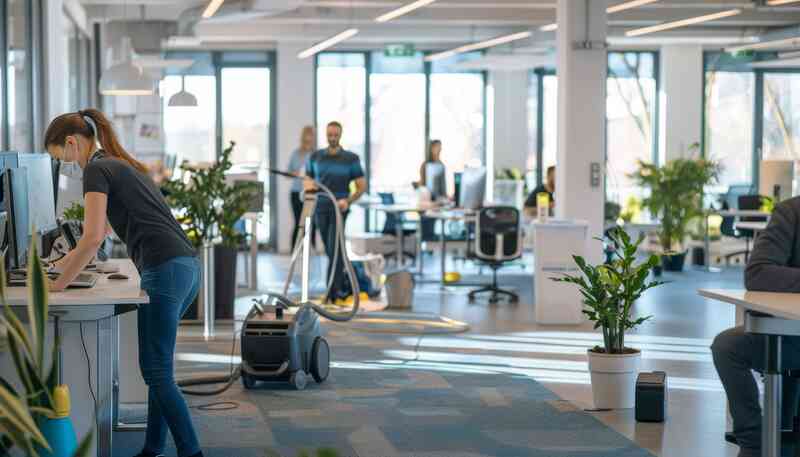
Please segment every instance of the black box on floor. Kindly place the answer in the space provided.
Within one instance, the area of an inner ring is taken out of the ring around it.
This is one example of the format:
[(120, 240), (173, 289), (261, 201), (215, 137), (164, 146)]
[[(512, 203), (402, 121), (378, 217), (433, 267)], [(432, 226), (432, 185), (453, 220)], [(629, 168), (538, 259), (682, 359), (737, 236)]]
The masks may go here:
[(658, 372), (640, 373), (637, 379), (635, 395), (635, 420), (641, 422), (664, 422), (667, 412), (667, 376), (665, 372), (656, 371)]

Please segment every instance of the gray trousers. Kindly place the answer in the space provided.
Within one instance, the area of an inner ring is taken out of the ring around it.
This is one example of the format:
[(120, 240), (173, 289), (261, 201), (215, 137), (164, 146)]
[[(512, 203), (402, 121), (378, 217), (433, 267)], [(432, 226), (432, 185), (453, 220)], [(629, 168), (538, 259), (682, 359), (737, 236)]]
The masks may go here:
[[(727, 395), (731, 415), (733, 419), (733, 431), (741, 448), (757, 450), (761, 448), (761, 427), (762, 419), (758, 388), (751, 370), (763, 370), (765, 360), (765, 336), (746, 334), (741, 326), (721, 332), (715, 339), (711, 347), (714, 363)], [(783, 409), (782, 420), (783, 428), (790, 427), (798, 405), (798, 378), (783, 377)], [(800, 339), (784, 337), (782, 345), (782, 363), (784, 369), (800, 368)]]

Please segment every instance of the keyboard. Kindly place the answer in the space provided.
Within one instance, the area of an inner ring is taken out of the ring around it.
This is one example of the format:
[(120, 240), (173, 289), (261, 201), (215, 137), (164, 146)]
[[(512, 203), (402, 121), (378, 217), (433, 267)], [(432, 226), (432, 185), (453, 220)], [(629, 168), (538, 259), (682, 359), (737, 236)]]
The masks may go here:
[[(81, 273), (66, 287), (71, 288), (91, 288), (96, 285), (98, 277), (96, 274), (88, 273)], [(8, 273), (8, 286), (13, 287), (23, 287), (27, 285), (27, 272), (21, 271), (13, 271)], [(58, 279), (59, 273), (49, 272), (47, 274), (50, 280), (54, 280)]]

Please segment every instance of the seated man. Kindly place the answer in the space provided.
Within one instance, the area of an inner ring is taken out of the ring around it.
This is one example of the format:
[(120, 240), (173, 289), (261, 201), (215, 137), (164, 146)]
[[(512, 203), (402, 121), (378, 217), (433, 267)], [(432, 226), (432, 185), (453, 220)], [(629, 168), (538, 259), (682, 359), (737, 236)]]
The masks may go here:
[[(765, 352), (765, 337), (756, 335), (746, 334), (741, 326), (724, 331), (716, 337), (711, 347), (714, 363), (726, 392), (733, 421), (733, 431), (740, 448), (739, 457), (756, 457), (761, 455), (761, 411), (757, 386), (751, 370), (763, 369)], [(777, 204), (767, 229), (758, 236), (745, 273), (745, 285), (748, 290), (759, 291), (800, 293), (800, 220), (800, 196)], [(791, 424), (798, 402), (797, 379), (784, 377), (783, 384), (783, 424)], [(782, 338), (782, 365), (787, 368), (800, 368), (800, 338)]]
[(524, 205), (524, 214), (528, 217), (537, 217), (538, 213), (537, 198), (540, 193), (548, 193), (550, 204), (550, 212), (551, 214), (555, 204), (553, 195), (555, 191), (555, 166), (550, 166), (547, 170), (545, 183), (538, 185), (528, 196)]

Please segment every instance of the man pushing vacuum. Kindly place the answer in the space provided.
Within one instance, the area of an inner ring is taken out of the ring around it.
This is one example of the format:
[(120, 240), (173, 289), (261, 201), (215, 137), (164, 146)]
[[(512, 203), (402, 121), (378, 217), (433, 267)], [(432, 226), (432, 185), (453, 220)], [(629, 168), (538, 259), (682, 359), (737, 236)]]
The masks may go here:
[[(307, 183), (301, 219), (303, 223), (293, 250), (289, 272), (281, 293), (269, 292), (262, 298), (253, 300), (253, 306), (245, 319), (241, 332), (241, 365), (228, 376), (188, 379), (178, 383), (184, 393), (194, 395), (214, 395), (225, 392), (240, 376), (245, 388), (253, 388), (257, 381), (286, 381), (299, 390), (306, 388), (309, 373), (318, 384), (327, 380), (330, 369), (330, 348), (322, 333), (319, 316), (338, 322), (350, 321), (358, 313), (360, 290), (354, 269), (348, 258), (345, 245), (343, 217), (339, 211), (335, 211), (335, 231), (332, 262), (336, 263), (341, 255), (353, 297), (353, 306), (349, 312), (342, 314), (330, 312), (322, 306), (310, 302), (308, 295), (311, 222), (320, 198), (336, 202), (336, 197), (324, 184), (310, 178), (300, 178), (286, 172), (269, 169), (271, 173), (295, 179), (305, 179)], [(298, 262), (301, 261), (301, 296), (299, 302), (294, 302), (286, 296)], [(193, 391), (185, 387), (224, 383), (222, 387), (213, 391)], [(331, 296), (331, 289), (334, 285), (334, 271), (332, 268), (327, 283), (327, 296)], [(292, 316), (284, 312), (294, 307), (298, 308)]]

